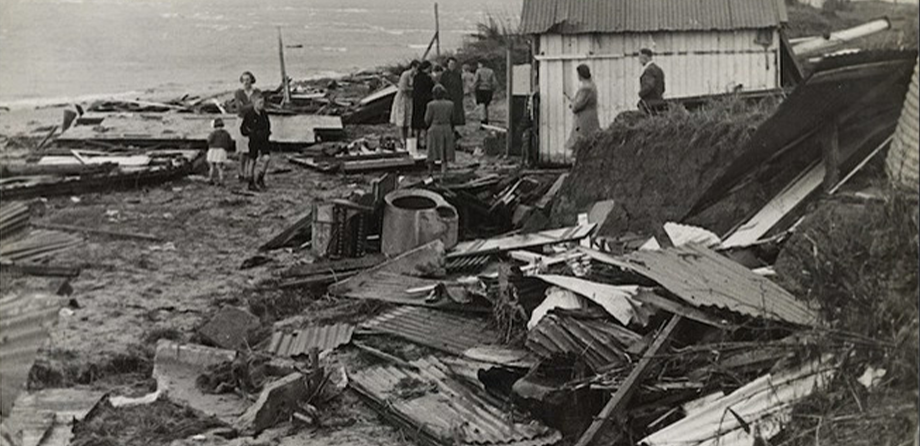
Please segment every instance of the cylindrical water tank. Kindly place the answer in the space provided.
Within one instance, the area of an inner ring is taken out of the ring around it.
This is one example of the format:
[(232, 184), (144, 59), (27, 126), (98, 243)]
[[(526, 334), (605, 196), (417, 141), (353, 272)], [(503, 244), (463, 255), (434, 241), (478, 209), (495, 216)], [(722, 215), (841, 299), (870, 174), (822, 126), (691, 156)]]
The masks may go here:
[(443, 242), (446, 250), (456, 245), (458, 236), (459, 217), (455, 208), (445, 201), (443, 197), (431, 191), (420, 189), (402, 189), (386, 194), (382, 234), (382, 252), (389, 256), (394, 256), (437, 239)]
[(910, 190), (917, 193), (920, 188), (920, 137), (918, 137), (918, 105), (920, 90), (918, 83), (918, 70), (920, 66), (920, 58), (915, 66), (912, 79), (886, 161), (886, 170), (892, 184), (896, 187)]

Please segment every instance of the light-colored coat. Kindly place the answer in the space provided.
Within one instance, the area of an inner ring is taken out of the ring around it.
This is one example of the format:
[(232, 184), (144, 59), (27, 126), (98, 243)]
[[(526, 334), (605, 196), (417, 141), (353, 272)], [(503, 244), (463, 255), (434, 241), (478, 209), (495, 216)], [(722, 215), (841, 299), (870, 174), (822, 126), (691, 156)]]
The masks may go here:
[(570, 107), (575, 116), (575, 121), (569, 138), (565, 145), (568, 150), (572, 150), (578, 141), (589, 136), (600, 129), (597, 106), (598, 108), (598, 95), (596, 87), (594, 83), (590, 81), (583, 81), (580, 86), (575, 96), (570, 103)]

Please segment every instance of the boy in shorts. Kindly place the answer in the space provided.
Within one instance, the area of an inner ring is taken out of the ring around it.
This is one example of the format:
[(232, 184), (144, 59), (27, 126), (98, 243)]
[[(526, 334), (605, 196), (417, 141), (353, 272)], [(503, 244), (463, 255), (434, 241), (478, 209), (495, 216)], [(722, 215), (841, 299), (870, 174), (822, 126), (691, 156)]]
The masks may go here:
[(271, 143), (269, 139), (271, 132), (271, 125), (269, 117), (264, 107), (264, 99), (261, 94), (254, 93), (252, 97), (252, 107), (245, 110), (240, 129), (241, 134), (249, 138), (249, 161), (250, 165), (249, 180), (249, 190), (256, 191), (266, 189), (265, 178), (270, 163)]

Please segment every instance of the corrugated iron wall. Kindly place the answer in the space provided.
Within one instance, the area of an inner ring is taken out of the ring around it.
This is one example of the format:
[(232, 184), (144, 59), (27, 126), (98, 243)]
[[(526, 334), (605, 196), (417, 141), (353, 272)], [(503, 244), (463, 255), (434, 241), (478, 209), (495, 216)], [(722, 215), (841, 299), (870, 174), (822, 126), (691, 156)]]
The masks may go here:
[(918, 136), (918, 115), (918, 104), (920, 93), (920, 86), (918, 86), (918, 70), (920, 70), (920, 58), (915, 66), (912, 79), (890, 149), (886, 161), (886, 170), (891, 181), (894, 185), (917, 192), (920, 187), (920, 136)]
[(739, 85), (746, 91), (780, 87), (778, 63), (779, 38), (774, 30), (760, 31), (768, 46), (758, 41), (758, 29), (722, 32), (708, 32), (596, 34), (569, 35), (543, 34), (539, 40), (538, 69), (540, 100), (540, 162), (546, 164), (570, 164), (575, 160), (565, 149), (565, 142), (574, 122), (565, 95), (573, 97), (577, 89), (576, 67), (583, 62), (590, 66), (599, 94), (599, 115), (602, 127), (608, 126), (620, 112), (636, 109), (641, 68), (636, 53), (645, 46), (656, 51), (655, 63), (664, 70), (666, 77), (665, 99), (727, 92)]

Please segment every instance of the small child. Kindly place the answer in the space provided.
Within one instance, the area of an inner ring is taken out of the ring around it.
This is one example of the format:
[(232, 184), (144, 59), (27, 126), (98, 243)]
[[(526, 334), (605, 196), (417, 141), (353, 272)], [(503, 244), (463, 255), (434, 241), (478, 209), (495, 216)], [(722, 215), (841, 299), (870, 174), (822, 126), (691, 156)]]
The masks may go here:
[[(213, 185), (222, 185), (224, 180), (223, 166), (227, 159), (227, 151), (234, 149), (234, 142), (230, 134), (223, 128), (224, 124), (222, 118), (215, 118), (212, 123), (213, 130), (208, 137), (208, 150), (206, 158), (209, 165), (209, 183)], [(215, 172), (218, 179), (215, 182)]]

